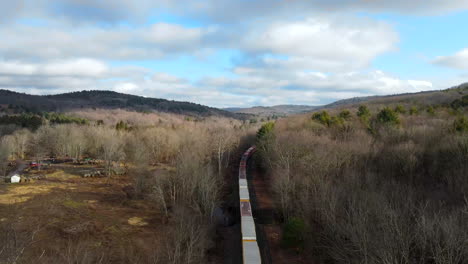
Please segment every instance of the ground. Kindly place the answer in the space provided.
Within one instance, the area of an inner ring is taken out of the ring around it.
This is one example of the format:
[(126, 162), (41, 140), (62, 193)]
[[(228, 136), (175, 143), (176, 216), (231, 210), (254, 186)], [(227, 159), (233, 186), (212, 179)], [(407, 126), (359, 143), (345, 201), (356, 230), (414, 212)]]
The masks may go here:
[[(76, 174), (77, 169), (70, 165), (69, 169), (64, 167), (56, 168), (44, 179), (16, 184), (0, 184), (0, 263), (12, 261), (18, 256), (19, 263), (31, 263), (31, 258), (36, 263), (47, 263), (52, 259), (61, 263), (90, 263), (99, 261), (117, 263), (152, 262), (151, 258), (158, 258), (152, 253), (164, 230), (162, 226), (163, 218), (150, 200), (129, 200), (123, 188), (131, 184), (131, 176), (119, 176), (96, 178), (83, 178)], [(56, 260), (57, 255), (62, 259)]]

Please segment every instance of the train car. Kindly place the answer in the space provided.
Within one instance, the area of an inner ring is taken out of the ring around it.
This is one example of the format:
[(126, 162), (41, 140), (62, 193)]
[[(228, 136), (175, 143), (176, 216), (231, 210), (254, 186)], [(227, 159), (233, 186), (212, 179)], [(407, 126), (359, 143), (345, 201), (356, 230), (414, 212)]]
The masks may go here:
[(246, 169), (247, 161), (253, 153), (255, 151), (255, 147), (250, 147), (242, 156), (239, 168), (239, 188), (240, 206), (241, 224), (243, 259), (243, 264), (261, 264), (261, 257), (256, 235), (255, 222), (252, 213), (252, 208), (250, 202), (250, 197), (247, 178)]

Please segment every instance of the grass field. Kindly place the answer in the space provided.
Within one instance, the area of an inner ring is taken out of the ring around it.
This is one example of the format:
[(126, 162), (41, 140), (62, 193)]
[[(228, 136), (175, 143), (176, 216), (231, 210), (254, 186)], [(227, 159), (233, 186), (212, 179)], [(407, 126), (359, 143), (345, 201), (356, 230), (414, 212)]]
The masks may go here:
[[(106, 178), (82, 178), (59, 170), (52, 173), (45, 179), (32, 182), (16, 184), (0, 184), (0, 219), (1, 223), (0, 240), (5, 248), (0, 254), (0, 260), (8, 263), (17, 259), (22, 263), (32, 263), (31, 257), (35, 257), (34, 263), (95, 263), (104, 262), (121, 263), (152, 262), (151, 258), (158, 258), (152, 253), (159, 243), (158, 238), (165, 237), (160, 235), (166, 231), (168, 223), (162, 226), (163, 218), (148, 200), (128, 200), (123, 188), (131, 183), (130, 176), (125, 176)], [(12, 240), (7, 238), (12, 236), (16, 237)]]

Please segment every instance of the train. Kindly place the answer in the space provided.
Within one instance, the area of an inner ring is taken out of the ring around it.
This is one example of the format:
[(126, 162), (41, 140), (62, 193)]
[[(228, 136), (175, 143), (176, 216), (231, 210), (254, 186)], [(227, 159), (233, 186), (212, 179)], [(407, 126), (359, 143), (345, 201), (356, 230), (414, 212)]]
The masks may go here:
[(256, 150), (256, 146), (252, 146), (244, 152), (241, 159), (239, 167), (239, 190), (241, 223), (242, 245), (243, 264), (261, 264), (261, 256), (259, 246), (257, 241), (257, 237), (255, 225), (255, 220), (252, 213), (252, 207), (250, 202), (251, 198), (249, 192), (249, 184), (247, 180), (247, 162), (248, 160)]

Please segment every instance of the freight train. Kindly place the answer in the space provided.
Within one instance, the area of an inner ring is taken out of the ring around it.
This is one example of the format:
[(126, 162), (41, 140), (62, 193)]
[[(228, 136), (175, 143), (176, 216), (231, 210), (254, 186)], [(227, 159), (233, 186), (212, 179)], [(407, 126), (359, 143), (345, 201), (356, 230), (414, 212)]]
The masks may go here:
[(241, 222), (242, 244), (243, 264), (261, 264), (261, 257), (258, 243), (257, 242), (257, 238), (254, 217), (253, 219), (252, 209), (250, 201), (249, 187), (247, 179), (247, 173), (246, 169), (248, 160), (255, 151), (256, 150), (255, 146), (252, 146), (244, 153), (241, 159), (239, 169), (239, 186), (240, 208)]

